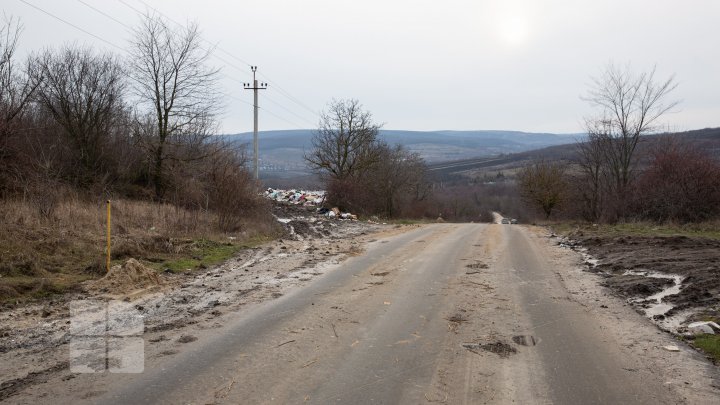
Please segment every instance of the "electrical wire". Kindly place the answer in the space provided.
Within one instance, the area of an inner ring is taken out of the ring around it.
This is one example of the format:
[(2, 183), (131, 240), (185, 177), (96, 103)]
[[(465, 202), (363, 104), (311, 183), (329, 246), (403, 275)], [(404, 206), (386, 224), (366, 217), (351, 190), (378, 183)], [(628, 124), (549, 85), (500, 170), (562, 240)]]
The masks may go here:
[(82, 0), (76, 0), (79, 2), (98, 13), (108, 18), (125, 27), (129, 30), (132, 30), (132, 27), (124, 23), (112, 16), (102, 11)]
[(121, 47), (80, 27), (49, 12), (25, 0), (18, 0), (29, 6), (49, 16), (70, 26), (103, 42), (124, 52), (125, 50)]
[[(305, 109), (315, 116), (318, 112), (314, 110), (295, 97), (265, 74), (259, 72), (260, 76), (265, 78), (267, 82), (278, 89), (279, 93), (292, 102)], [(252, 66), (250, 63), (236, 56), (205, 39), (201, 38), (204, 41), (214, 46), (216, 49), (248, 66)], [(143, 4), (150, 9), (156, 12), (177, 25), (182, 27), (182, 24), (174, 20), (156, 8), (153, 7), (143, 0), (135, 0)], [(142, 15), (138, 10), (128, 4), (123, 0), (117, 0), (119, 1)], [(234, 65), (226, 62), (228, 65), (240, 70), (244, 70)]]
[[(291, 125), (297, 129), (306, 129), (300, 125), (274, 113), (270, 110), (261, 106), (258, 106), (259, 109), (263, 110), (274, 117), (283, 121)], [(228, 93), (229, 94), (223, 94), (227, 97), (248, 105), (254, 106), (255, 105), (239, 98)]]
[[(33, 4), (26, 0), (20, 0), (20, 1), (50, 17), (59, 21), (73, 28), (126, 53), (126, 49), (119, 46), (68, 21), (52, 13)], [(130, 26), (82, 0), (76, 0), (80, 3), (100, 14), (123, 26), (129, 30), (133, 30)], [(277, 114), (266, 108), (258, 107), (276, 118), (297, 128), (302, 129), (303, 126), (284, 118)], [(297, 114), (268, 97), (268, 100), (274, 104), (304, 121), (310, 123), (310, 121)], [(253, 106), (253, 104), (234, 96), (230, 94), (223, 95), (245, 104)], [(220, 73), (224, 77), (228, 79), (242, 84), (243, 82), (230, 76)], [(122, 0), (118, 0), (141, 15), (142, 13)], [(220, 58), (217, 58), (227, 64), (230, 63)], [(138, 0), (144, 4), (148, 5), (144, 1)]]

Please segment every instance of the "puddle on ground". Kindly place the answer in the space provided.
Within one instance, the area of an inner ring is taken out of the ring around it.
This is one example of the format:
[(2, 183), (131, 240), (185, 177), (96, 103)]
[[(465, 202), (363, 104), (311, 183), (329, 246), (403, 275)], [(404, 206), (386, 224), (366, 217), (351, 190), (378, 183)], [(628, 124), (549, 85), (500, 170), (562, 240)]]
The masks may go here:
[(670, 279), (674, 282), (672, 286), (666, 288), (661, 291), (646, 298), (634, 299), (630, 302), (637, 303), (645, 303), (649, 304), (649, 307), (645, 309), (645, 315), (651, 318), (663, 316), (669, 311), (674, 308), (674, 305), (661, 301), (668, 296), (678, 294), (682, 287), (683, 276), (677, 275), (654, 272), (642, 272), (628, 270), (623, 273), (623, 275), (643, 276), (646, 277), (662, 279)]
[(517, 335), (512, 338), (512, 339), (516, 344), (524, 346), (534, 346), (540, 341), (531, 335)]

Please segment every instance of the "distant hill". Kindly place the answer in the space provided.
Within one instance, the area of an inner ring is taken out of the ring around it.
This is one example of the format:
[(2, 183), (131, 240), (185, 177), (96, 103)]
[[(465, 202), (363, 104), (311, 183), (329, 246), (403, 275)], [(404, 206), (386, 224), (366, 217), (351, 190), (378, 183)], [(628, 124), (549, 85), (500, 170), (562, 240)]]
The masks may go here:
[[(540, 160), (555, 161), (553, 160), (575, 161), (578, 157), (578, 150), (575, 142), (566, 144), (556, 145), (494, 157), (483, 157), (479, 156), (475, 158), (454, 160), (442, 162), (433, 162), (429, 164), (429, 171), (438, 179), (445, 179), (449, 176), (463, 173), (472, 177), (487, 172), (507, 170), (522, 167), (533, 161)], [(667, 133), (642, 137), (638, 148), (639, 154), (655, 146), (659, 140), (666, 136), (676, 137), (693, 145), (720, 160), (720, 128), (708, 128), (677, 133)]]
[[(381, 130), (381, 137), (390, 144), (401, 144), (418, 153), (429, 162), (438, 162), (521, 152), (550, 146), (574, 143), (582, 134), (529, 133), (516, 131), (499, 131), (489, 130), (467, 131), (453, 131), (447, 130), (431, 131)], [(283, 130), (279, 131), (263, 131), (259, 133), (259, 154), (262, 172), (275, 172), (274, 177), (285, 171), (290, 177), (307, 171), (303, 158), (304, 152), (310, 149), (313, 130)], [(252, 153), (252, 133), (240, 133), (242, 134), (223, 135), (227, 140), (240, 144), (249, 144), (248, 151)]]

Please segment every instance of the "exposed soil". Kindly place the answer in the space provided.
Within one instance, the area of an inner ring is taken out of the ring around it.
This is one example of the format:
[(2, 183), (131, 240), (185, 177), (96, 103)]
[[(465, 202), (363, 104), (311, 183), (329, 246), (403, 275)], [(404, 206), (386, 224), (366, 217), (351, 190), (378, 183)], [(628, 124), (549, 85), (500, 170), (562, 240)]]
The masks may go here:
[[(0, 379), (20, 387), (0, 392), (0, 400), (21, 404), (104, 402), (102, 398), (149, 391), (166, 402), (221, 403), (348, 403), (357, 398), (372, 398), (382, 391), (393, 397), (404, 382), (414, 396), (405, 401), (375, 399), (384, 403), (588, 403), (597, 398), (596, 387), (623, 388), (627, 398), (644, 403), (717, 403), (717, 373), (699, 355), (656, 328), (597, 282), (607, 278), (581, 271), (581, 255), (553, 245), (542, 229), (513, 228), (500, 225), (431, 225), (397, 238), (387, 237), (407, 230), (411, 227), (376, 227), (357, 222), (333, 222), (333, 234), (326, 238), (305, 238), (290, 231), (286, 238), (246, 252), (231, 261), (194, 277), (163, 273), (163, 290), (129, 299), (145, 319), (145, 356), (148, 374), (74, 374), (65, 368), (36, 374), (67, 358), (66, 345), (38, 347), (24, 337), (40, 329), (41, 313), (0, 320), (0, 324), (24, 329), (18, 334), (10, 330), (0, 345), (20, 338), (28, 346), (0, 355)], [(569, 391), (588, 391), (588, 396), (555, 401), (553, 395)], [(366, 249), (366, 255), (339, 268), (340, 260)], [(61, 321), (43, 328), (56, 331), (65, 320), (50, 314), (47, 321)], [(594, 372), (601, 382), (579, 372), (579, 385), (570, 370)], [(315, 225), (331, 226), (309, 216), (299, 220)], [(260, 303), (285, 293), (283, 300)], [(465, 266), (475, 263), (487, 264), (474, 270)], [(331, 384), (338, 377), (350, 385)], [(209, 352), (211, 362), (200, 362)], [(669, 346), (679, 349), (669, 355)], [(305, 283), (323, 273), (324, 277)]]
[(692, 314), (701, 313), (705, 316), (717, 316), (720, 312), (720, 241), (712, 239), (678, 236), (604, 236), (579, 234), (560, 240), (560, 244), (589, 254), (587, 263), (590, 271), (598, 272), (606, 277), (604, 284), (623, 297), (632, 298), (642, 307), (642, 299), (656, 294), (674, 284), (672, 279), (647, 277), (646, 274), (677, 275), (682, 279), (679, 293), (663, 296), (662, 301), (672, 306), (660, 319), (682, 313), (686, 314), (687, 320), (693, 319)]
[(150, 288), (162, 286), (163, 282), (157, 272), (143, 265), (135, 259), (129, 259), (122, 265), (113, 266), (107, 274), (103, 278), (85, 283), (84, 288), (88, 291), (93, 291), (105, 293), (122, 294), (127, 294), (139, 290), (146, 290)]
[(229, 315), (243, 306), (257, 303), (282, 296), (288, 289), (307, 283), (315, 277), (329, 271), (346, 258), (361, 252), (365, 243), (378, 237), (404, 231), (401, 226), (384, 226), (356, 221), (330, 219), (316, 215), (305, 207), (281, 206), (275, 208), (275, 215), (282, 220), (287, 232), (283, 238), (255, 248), (244, 250), (223, 264), (209, 268), (204, 272), (176, 273), (156, 273), (131, 259), (122, 266), (117, 266), (104, 278), (85, 284), (83, 290), (44, 301), (10, 306), (0, 307), (0, 402), (32, 384), (44, 382), (47, 376), (63, 372), (67, 369), (67, 345), (70, 340), (70, 321), (69, 304), (75, 300), (101, 300), (116, 299), (131, 303), (143, 317), (148, 356), (167, 356), (177, 350), (177, 344), (192, 345), (196, 337), (185, 332), (191, 324), (193, 328), (208, 329), (218, 327), (224, 316)]

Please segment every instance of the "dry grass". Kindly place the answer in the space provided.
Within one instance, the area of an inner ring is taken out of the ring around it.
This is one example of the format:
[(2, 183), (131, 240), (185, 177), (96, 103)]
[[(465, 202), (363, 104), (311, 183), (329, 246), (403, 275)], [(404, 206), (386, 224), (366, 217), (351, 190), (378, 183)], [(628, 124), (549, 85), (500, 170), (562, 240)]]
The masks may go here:
[(699, 237), (713, 239), (720, 239), (720, 221), (715, 220), (698, 223), (679, 224), (673, 223), (658, 224), (649, 222), (625, 222), (614, 224), (602, 224), (596, 225), (584, 223), (566, 222), (550, 222), (541, 224), (550, 226), (553, 230), (561, 234), (575, 234), (580, 232), (586, 235), (611, 236), (676, 236)]
[[(89, 201), (72, 196), (67, 196), (54, 204), (52, 210), (39, 209), (34, 200), (0, 200), (0, 302), (4, 302), (40, 298), (77, 289), (80, 282), (101, 276), (104, 272), (106, 213), (105, 200)], [(202, 210), (190, 210), (168, 204), (121, 199), (112, 202), (112, 260), (119, 262), (131, 257), (153, 264), (155, 268), (175, 270), (181, 266), (177, 263), (189, 263), (188, 268), (203, 267), (231, 256), (244, 246), (271, 238), (279, 232), (276, 225), (269, 216), (260, 213), (248, 214), (238, 232), (226, 233), (219, 230), (219, 218), (215, 213)]]

